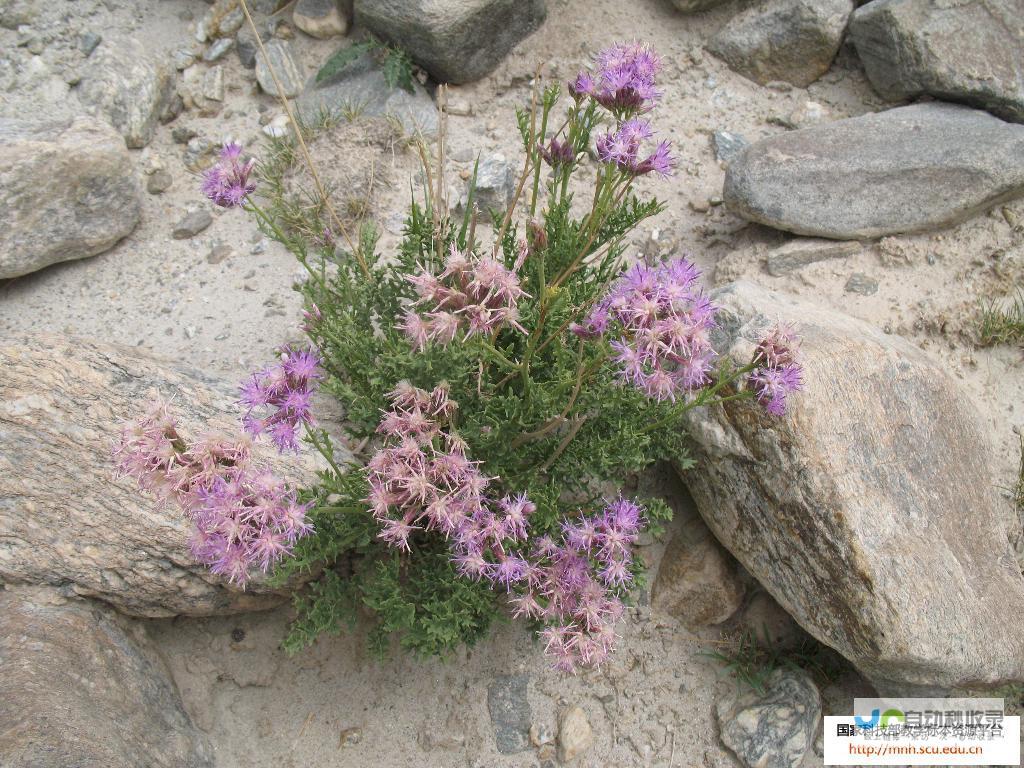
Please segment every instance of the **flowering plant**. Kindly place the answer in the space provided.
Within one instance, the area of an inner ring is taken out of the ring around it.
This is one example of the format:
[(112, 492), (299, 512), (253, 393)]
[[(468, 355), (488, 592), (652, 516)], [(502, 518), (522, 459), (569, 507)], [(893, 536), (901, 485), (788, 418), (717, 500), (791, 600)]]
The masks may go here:
[[(434, 191), (429, 162), (425, 198), (411, 204), (399, 253), (381, 258), (373, 225), (364, 225), (356, 242), (349, 239), (327, 202), (312, 209), (272, 195), (266, 212), (255, 204), (249, 164), (232, 145), (204, 181), (204, 191), (219, 205), (242, 205), (257, 216), (263, 229), (293, 251), (310, 275), (302, 285), (309, 350), (285, 350), (281, 364), (256, 374), (241, 389), (246, 433), (267, 436), (282, 450), (296, 450), (300, 431), (329, 464), (314, 487), (291, 491), (237, 459), (210, 459), (183, 444), (162, 410), (127, 431), (119, 450), (122, 470), (166, 496), (169, 491), (197, 524), (195, 556), (241, 583), (246, 569), (276, 566), (275, 579), (305, 572), (314, 579), (296, 599), (297, 617), (285, 645), (292, 651), (368, 612), (373, 620), (370, 641), (383, 651), (394, 634), (407, 650), (436, 654), (479, 638), (504, 608), (536, 623), (555, 667), (568, 671), (602, 663), (612, 649), (630, 591), (644, 578), (632, 548), (644, 528), (656, 530), (669, 513), (663, 501), (623, 499), (616, 491), (627, 476), (665, 458), (687, 467), (681, 416), (690, 408), (749, 398), (779, 416), (802, 380), (794, 335), (783, 326), (772, 330), (742, 367), (716, 354), (711, 339), (717, 309), (700, 288), (698, 271), (686, 258), (629, 266), (623, 239), (638, 223), (662, 210), (660, 202), (637, 195), (638, 181), (648, 173), (671, 175), (674, 161), (668, 141), (650, 146), (655, 130), (645, 117), (660, 99), (655, 80), (661, 62), (646, 45), (615, 45), (569, 85), (567, 101), (558, 86), (547, 87), (517, 116), (526, 160), (511, 207), (481, 222), (470, 200), (462, 217), (454, 217)], [(312, 421), (309, 405), (316, 385), (342, 403), (352, 455), (343, 460), (332, 438)], [(578, 204), (574, 177), (583, 165), (596, 161), (597, 173), (589, 198)], [(335, 232), (344, 236), (348, 248), (334, 245)]]

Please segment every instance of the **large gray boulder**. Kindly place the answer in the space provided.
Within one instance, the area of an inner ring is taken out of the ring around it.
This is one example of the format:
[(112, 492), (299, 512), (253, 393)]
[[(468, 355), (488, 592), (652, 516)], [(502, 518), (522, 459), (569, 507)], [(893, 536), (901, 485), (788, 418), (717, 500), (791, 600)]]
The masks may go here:
[[(204, 377), (121, 348), (60, 336), (38, 335), (0, 346), (0, 529), (0, 580), (10, 583), (46, 584), (58, 587), (66, 594), (98, 597), (129, 615), (148, 617), (184, 615), (203, 616), (263, 609), (279, 605), (289, 591), (269, 588), (263, 579), (251, 580), (245, 591), (231, 586), (191, 559), (187, 544), (191, 525), (172, 504), (159, 508), (128, 479), (114, 480), (111, 448), (123, 424), (141, 414), (149, 397), (158, 391), (173, 398), (185, 433), (195, 436), (212, 429), (238, 430), (237, 390), (233, 382)], [(306, 480), (311, 476), (291, 458), (273, 465), (284, 475)]]
[(850, 23), (850, 35), (873, 86), (884, 97), (896, 100), (927, 94), (943, 99), (963, 102), (984, 108), (1008, 120), (1024, 122), (1024, 9), (1019, 0), (979, 0), (975, 2), (936, 2), (932, 0), (875, 0), (858, 9)]
[(992, 476), (990, 447), (969, 397), (945, 371), (915, 346), (846, 315), (741, 282), (715, 290), (711, 299), (721, 306), (718, 348), (746, 362), (761, 331), (779, 318), (797, 322), (803, 339), (806, 390), (793, 398), (790, 415), (774, 419), (749, 400), (692, 411), (688, 419), (697, 466), (683, 476), (714, 535), (810, 634), (840, 652), (884, 690), (963, 686), (985, 687), (1024, 679), (1024, 637), (1010, 617), (1024, 615), (1024, 582), (1008, 542), (1006, 524), (1011, 513)]
[(536, 30), (545, 19), (547, 13), (545, 0), (381, 0), (355, 0), (354, 8), (356, 24), (400, 46), (437, 81), (458, 84), (477, 80), (493, 71), (516, 44)]
[(803, 87), (813, 82), (828, 70), (839, 48), (846, 25), (854, 7), (854, 0), (765, 0), (734, 16), (715, 36), (707, 47), (709, 51), (725, 61), (731, 69), (760, 84), (776, 81), (784, 81)]
[(799, 234), (846, 240), (873, 238), (891, 234), (926, 231), (955, 224), (1004, 201), (1024, 194), (1024, 126), (1007, 123), (983, 111), (950, 104), (926, 103), (829, 123), (772, 137), (751, 145), (727, 167), (723, 193), (728, 207), (746, 219)]
[(104, 122), (82, 116), (70, 122), (36, 122), (0, 118), (0, 204), (5, 224), (0, 229), (0, 279), (18, 277), (57, 262), (93, 256), (110, 248), (133, 230), (140, 218), (140, 194), (131, 158), (120, 135)]
[(0, 760), (6, 768), (213, 768), (213, 751), (205, 737), (192, 725), (163, 663), (140, 629), (128, 626), (110, 609), (89, 601), (62, 599), (46, 587), (0, 591), (0, 660), (4, 669), (0, 679)]
[(91, 113), (104, 116), (122, 135), (128, 148), (141, 148), (149, 144), (161, 119), (169, 116), (175, 91), (174, 71), (158, 56), (149, 52), (141, 42), (132, 38), (122, 38), (115, 41), (104, 42), (93, 55), (79, 87), (79, 99)]

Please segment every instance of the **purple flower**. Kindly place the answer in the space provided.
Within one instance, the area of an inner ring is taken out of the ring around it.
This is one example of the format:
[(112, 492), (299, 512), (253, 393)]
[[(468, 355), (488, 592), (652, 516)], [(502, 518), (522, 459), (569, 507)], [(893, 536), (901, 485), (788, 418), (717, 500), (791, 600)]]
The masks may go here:
[(748, 381), (754, 390), (756, 398), (769, 414), (780, 416), (785, 414), (789, 395), (803, 388), (803, 368), (797, 361), (799, 356), (799, 341), (793, 329), (778, 323), (768, 331), (759, 343), (754, 354), (753, 362), (756, 366), (748, 376)]
[[(319, 353), (312, 349), (293, 350), (287, 347), (281, 350), (282, 360), (275, 365), (255, 373), (240, 386), (241, 395), (240, 402), (248, 408), (242, 420), (247, 432), (255, 437), (261, 434), (267, 434), (281, 452), (298, 450), (298, 432), (301, 424), (312, 425), (314, 421), (311, 412), (312, 395), (323, 375), (320, 368), (321, 360)], [(256, 415), (268, 411), (263, 417)]]
[(582, 72), (569, 85), (570, 91), (577, 99), (588, 95), (607, 109), (620, 113), (649, 112), (661, 94), (655, 89), (655, 78), (661, 66), (660, 58), (648, 45), (634, 42), (616, 44), (602, 51), (595, 57), (596, 73)]
[(290, 554), (295, 541), (314, 530), (306, 517), (310, 505), (298, 502), (296, 493), (253, 456), (248, 439), (209, 435), (191, 442), (179, 433), (176, 420), (166, 402), (158, 401), (137, 422), (126, 427), (115, 450), (119, 475), (134, 477), (143, 489), (155, 492), (162, 501), (174, 501), (195, 525), (188, 544), (194, 559), (236, 584), (244, 586), (254, 570), (268, 571), (279, 560)]
[(561, 141), (556, 138), (552, 138), (546, 147), (542, 144), (538, 144), (537, 148), (541, 156), (548, 165), (555, 168), (572, 164), (575, 160), (576, 152), (572, 145), (567, 141)]
[(617, 337), (609, 343), (622, 381), (637, 388), (650, 398), (660, 401), (672, 401), (709, 383), (716, 355), (711, 346), (709, 334), (715, 323), (715, 308), (696, 284), (699, 274), (697, 268), (684, 257), (654, 266), (636, 265), (623, 274), (580, 326), (571, 329), (584, 338), (593, 338), (617, 331)]
[(642, 157), (642, 143), (652, 137), (653, 132), (648, 121), (635, 117), (622, 123), (615, 131), (609, 132), (597, 139), (596, 146), (599, 159), (605, 163), (613, 164), (623, 171), (636, 176), (647, 174), (653, 171), (663, 176), (670, 176), (676, 162), (670, 153), (670, 144), (666, 141), (660, 142), (652, 154)]
[(256, 185), (249, 178), (255, 164), (254, 158), (242, 163), (242, 146), (232, 141), (224, 144), (217, 163), (203, 173), (201, 187), (203, 194), (219, 206), (228, 208), (242, 205), (248, 196), (255, 191)]

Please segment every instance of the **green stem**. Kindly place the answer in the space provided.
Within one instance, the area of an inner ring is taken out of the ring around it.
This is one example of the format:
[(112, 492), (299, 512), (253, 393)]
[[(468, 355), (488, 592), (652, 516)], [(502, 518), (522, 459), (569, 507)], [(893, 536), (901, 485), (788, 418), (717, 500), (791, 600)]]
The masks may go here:
[(308, 440), (326, 460), (339, 478), (344, 474), (335, 462), (329, 436), (324, 433), (325, 439), (323, 443), (318, 439), (316, 431), (308, 424), (304, 422), (304, 429)]
[(542, 163), (538, 146), (538, 142), (542, 144), (546, 133), (550, 109), (550, 105), (545, 98), (543, 108), (540, 132), (538, 136), (532, 136), (533, 147), (530, 152), (535, 155), (535, 163), (533, 184), (530, 211), (530, 215), (531, 219), (535, 216), (538, 197)]

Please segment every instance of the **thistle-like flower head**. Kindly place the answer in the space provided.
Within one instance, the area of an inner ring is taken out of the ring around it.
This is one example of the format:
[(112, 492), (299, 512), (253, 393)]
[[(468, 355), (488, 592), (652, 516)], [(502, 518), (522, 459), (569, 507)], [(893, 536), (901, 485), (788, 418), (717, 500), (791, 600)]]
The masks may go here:
[(203, 194), (217, 205), (226, 208), (241, 206), (248, 196), (255, 191), (256, 185), (249, 179), (255, 164), (255, 159), (242, 160), (242, 146), (235, 142), (226, 142), (223, 147), (217, 162), (203, 173), (201, 187)]
[(616, 44), (600, 52), (594, 59), (595, 72), (583, 71), (569, 84), (570, 92), (577, 98), (588, 96), (610, 110), (621, 113), (649, 112), (661, 95), (655, 86), (655, 79), (661, 67), (660, 57), (648, 45), (634, 42)]

